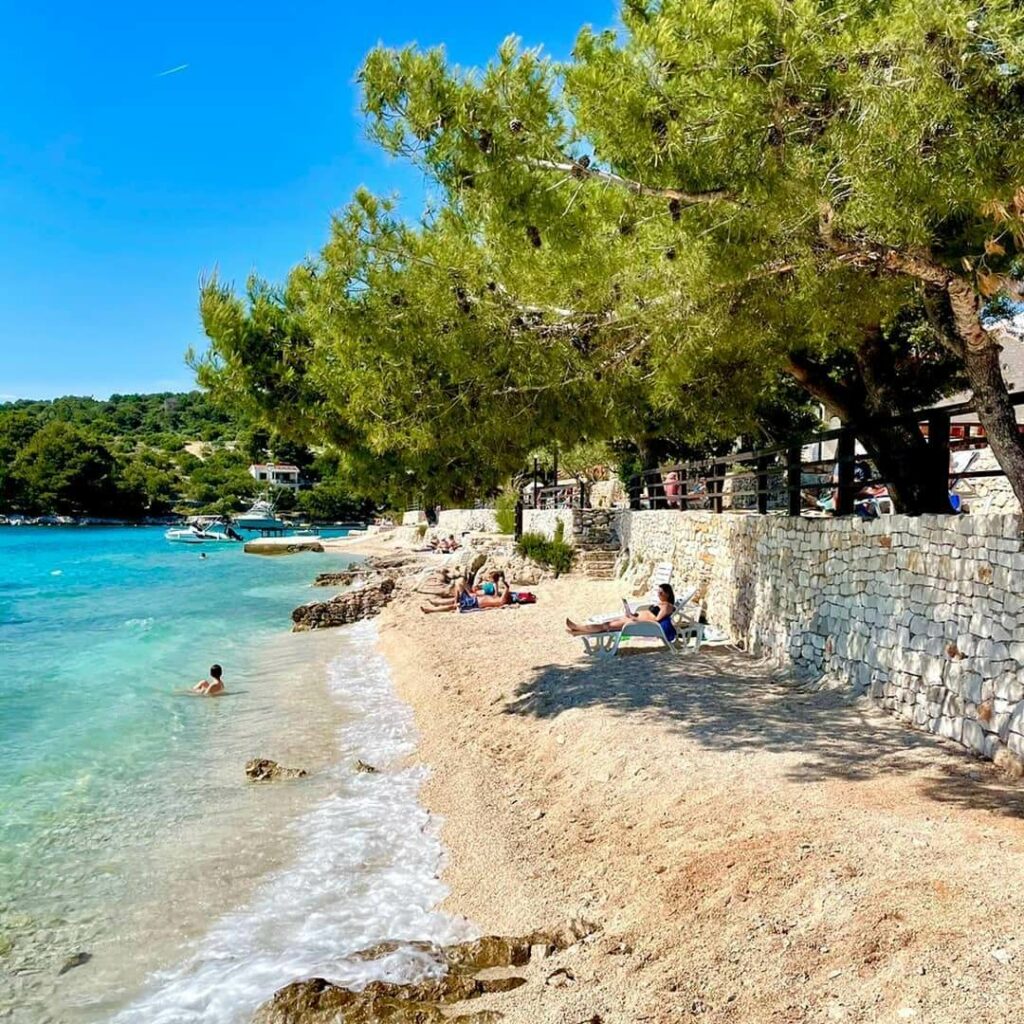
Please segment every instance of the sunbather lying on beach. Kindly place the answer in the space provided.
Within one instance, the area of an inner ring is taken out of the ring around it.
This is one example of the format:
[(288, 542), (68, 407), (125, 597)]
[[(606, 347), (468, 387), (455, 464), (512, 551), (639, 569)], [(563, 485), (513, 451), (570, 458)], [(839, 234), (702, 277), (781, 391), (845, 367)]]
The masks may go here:
[(481, 593), (474, 593), (463, 580), (457, 580), (455, 588), (455, 594), (453, 598), (433, 598), (431, 604), (421, 606), (421, 611), (428, 614), (437, 612), (460, 611), (467, 611), (503, 607), (512, 603), (512, 594), (506, 585), (503, 592), (498, 591), (493, 596)]
[(597, 634), (621, 630), (628, 622), (641, 620), (659, 622), (667, 640), (671, 643), (676, 639), (676, 631), (671, 618), (675, 609), (675, 598), (673, 588), (668, 584), (662, 584), (658, 589), (659, 603), (638, 609), (635, 614), (628, 611), (628, 602), (623, 602), (626, 613), (621, 617), (600, 623), (588, 624), (578, 624), (567, 618), (566, 629), (573, 636)]
[(202, 695), (209, 696), (213, 696), (222, 694), (226, 692), (222, 678), (222, 667), (218, 664), (213, 664), (210, 669), (210, 673), (211, 679), (205, 679), (198, 683), (192, 688), (192, 692)]

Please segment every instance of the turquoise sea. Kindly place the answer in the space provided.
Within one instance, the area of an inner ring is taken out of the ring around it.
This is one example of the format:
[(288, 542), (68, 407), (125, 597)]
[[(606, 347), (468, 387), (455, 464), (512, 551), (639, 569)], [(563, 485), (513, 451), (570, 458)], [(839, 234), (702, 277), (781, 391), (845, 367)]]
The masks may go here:
[[(450, 938), (463, 932), (432, 909), (444, 893), (436, 879), (441, 850), (433, 823), (418, 804), (419, 770), (395, 767), (373, 788), (350, 768), (358, 755), (386, 766), (414, 749), (411, 716), (393, 694), (387, 668), (373, 651), (373, 625), (299, 636), (288, 631), (291, 607), (310, 598), (309, 584), (316, 571), (344, 564), (337, 555), (250, 556), (233, 546), (174, 545), (156, 528), (0, 528), (0, 1018), (28, 1022), (243, 1021), (277, 986), (316, 969), (345, 976), (344, 954), (381, 938)], [(253, 755), (309, 768), (311, 779), (266, 787), (246, 783), (242, 765)], [(203, 677), (214, 661), (222, 663), (229, 696), (204, 700), (175, 694)], [(379, 870), (387, 884), (360, 875)]]

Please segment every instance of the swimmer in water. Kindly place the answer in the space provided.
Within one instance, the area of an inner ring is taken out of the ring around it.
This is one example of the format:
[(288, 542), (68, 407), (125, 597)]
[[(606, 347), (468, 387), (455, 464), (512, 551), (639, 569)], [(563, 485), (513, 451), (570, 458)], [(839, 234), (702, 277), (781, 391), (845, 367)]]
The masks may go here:
[(226, 692), (222, 678), (222, 667), (218, 664), (213, 664), (209, 671), (211, 679), (205, 679), (198, 683), (192, 688), (192, 692), (202, 695), (211, 696), (222, 694)]
[(207, 558), (207, 554), (205, 552), (201, 552), (200, 554), (200, 558), (202, 559), (206, 559)]

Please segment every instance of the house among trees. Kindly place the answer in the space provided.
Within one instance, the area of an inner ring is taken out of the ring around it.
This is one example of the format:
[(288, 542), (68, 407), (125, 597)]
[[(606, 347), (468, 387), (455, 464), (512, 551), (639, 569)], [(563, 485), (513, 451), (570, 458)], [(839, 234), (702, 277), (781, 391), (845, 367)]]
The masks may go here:
[(249, 465), (248, 472), (257, 482), (266, 484), (270, 486), (290, 489), (297, 492), (299, 488), (299, 469), (296, 465), (271, 463), (267, 464), (256, 463)]

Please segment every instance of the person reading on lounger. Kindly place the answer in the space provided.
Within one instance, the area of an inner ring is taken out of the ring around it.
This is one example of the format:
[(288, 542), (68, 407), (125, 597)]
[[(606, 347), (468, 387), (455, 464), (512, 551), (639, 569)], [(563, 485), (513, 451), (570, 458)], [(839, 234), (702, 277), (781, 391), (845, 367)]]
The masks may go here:
[(587, 624), (578, 624), (567, 618), (566, 623), (567, 630), (572, 636), (588, 635), (619, 631), (630, 621), (653, 621), (659, 623), (669, 644), (676, 640), (676, 632), (672, 619), (675, 608), (675, 598), (673, 588), (668, 584), (661, 584), (658, 589), (658, 604), (653, 604), (639, 609), (634, 613), (629, 610), (628, 602), (623, 601), (625, 612), (623, 616), (603, 623)]
[(510, 590), (506, 587), (504, 593), (498, 592), (494, 596), (475, 593), (462, 579), (456, 582), (455, 596), (451, 599), (435, 598), (430, 605), (421, 605), (421, 611), (428, 614), (437, 612), (466, 611), (503, 607), (512, 603)]

